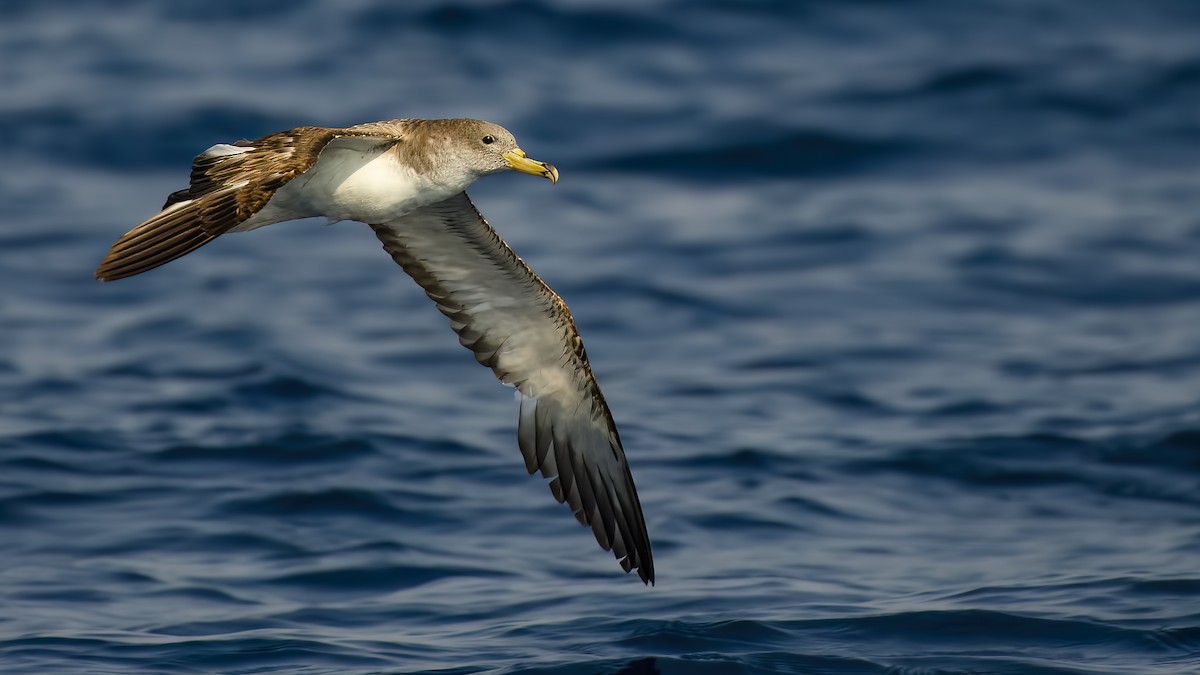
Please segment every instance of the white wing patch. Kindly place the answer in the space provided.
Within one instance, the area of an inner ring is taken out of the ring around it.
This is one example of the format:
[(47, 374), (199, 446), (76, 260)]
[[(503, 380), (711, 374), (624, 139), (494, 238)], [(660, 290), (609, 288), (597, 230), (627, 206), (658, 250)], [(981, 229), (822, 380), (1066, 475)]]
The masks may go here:
[(189, 199), (174, 203), (163, 209), (162, 214), (165, 214), (170, 212), (187, 206), (195, 201), (194, 199)]
[(228, 156), (246, 153), (255, 149), (254, 147), (241, 147), (222, 143), (214, 145), (203, 152), (200, 156), (212, 158)]

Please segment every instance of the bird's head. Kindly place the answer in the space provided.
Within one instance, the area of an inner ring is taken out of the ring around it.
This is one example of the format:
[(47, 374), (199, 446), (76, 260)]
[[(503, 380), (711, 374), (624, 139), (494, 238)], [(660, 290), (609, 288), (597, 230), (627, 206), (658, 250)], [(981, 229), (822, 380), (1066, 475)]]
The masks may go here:
[(553, 183), (557, 183), (559, 172), (553, 165), (532, 159), (519, 147), (513, 134), (503, 127), (493, 123), (475, 119), (430, 120), (433, 125), (442, 127), (431, 135), (442, 137), (441, 151), (454, 160), (452, 164), (464, 167), (476, 177), (512, 170), (546, 178)]

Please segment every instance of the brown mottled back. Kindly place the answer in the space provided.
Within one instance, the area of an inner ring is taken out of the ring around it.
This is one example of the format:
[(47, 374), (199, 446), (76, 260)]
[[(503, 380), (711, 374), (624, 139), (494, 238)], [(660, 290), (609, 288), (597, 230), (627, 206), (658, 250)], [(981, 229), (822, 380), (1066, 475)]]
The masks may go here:
[(191, 170), (189, 188), (170, 194), (163, 209), (181, 201), (198, 198), (253, 175), (268, 177), (258, 183), (253, 182), (237, 195), (238, 214), (242, 221), (260, 210), (273, 193), (297, 175), (301, 174), (315, 162), (320, 152), (328, 142), (339, 135), (340, 130), (317, 127), (301, 127), (269, 135), (254, 141), (241, 140), (229, 145), (255, 150), (239, 155), (211, 155), (204, 153), (194, 158)]

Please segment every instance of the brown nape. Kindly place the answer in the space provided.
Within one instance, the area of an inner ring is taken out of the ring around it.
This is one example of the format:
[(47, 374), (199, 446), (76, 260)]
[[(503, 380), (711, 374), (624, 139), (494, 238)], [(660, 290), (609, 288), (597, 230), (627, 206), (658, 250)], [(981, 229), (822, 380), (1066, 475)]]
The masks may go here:
[(408, 119), (366, 123), (347, 128), (345, 132), (375, 136), (395, 136), (399, 141), (393, 146), (389, 145), (401, 161), (419, 172), (428, 172), (434, 168), (435, 144), (447, 137), (472, 137), (477, 129), (487, 123), (471, 119), (442, 119), (436, 120)]

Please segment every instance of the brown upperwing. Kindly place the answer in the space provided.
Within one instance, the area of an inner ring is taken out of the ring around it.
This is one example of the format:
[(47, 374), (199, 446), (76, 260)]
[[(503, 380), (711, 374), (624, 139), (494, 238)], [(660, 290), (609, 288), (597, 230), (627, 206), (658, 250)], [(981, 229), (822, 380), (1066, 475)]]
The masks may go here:
[(300, 127), (251, 141), (239, 141), (230, 145), (251, 149), (246, 152), (227, 154), (205, 152), (195, 158), (192, 165), (189, 188), (172, 193), (167, 199), (162, 211), (126, 233), (115, 242), (95, 273), (98, 280), (109, 281), (136, 275), (176, 259), (200, 247), (245, 221), (262, 209), (276, 191), (312, 166), (325, 146), (336, 137), (354, 134), (346, 130), (320, 127)]

